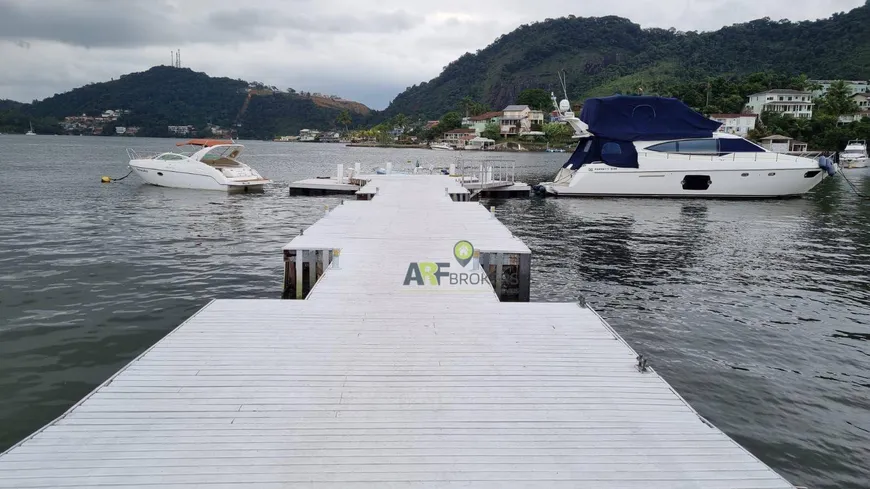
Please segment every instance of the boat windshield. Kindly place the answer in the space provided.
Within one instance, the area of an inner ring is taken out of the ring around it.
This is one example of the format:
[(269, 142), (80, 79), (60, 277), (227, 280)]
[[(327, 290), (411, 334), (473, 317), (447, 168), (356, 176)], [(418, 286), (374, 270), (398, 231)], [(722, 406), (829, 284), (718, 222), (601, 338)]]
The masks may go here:
[(212, 165), (231, 165), (239, 163), (234, 159), (239, 156), (243, 148), (241, 145), (229, 145), (225, 146), (217, 146), (212, 148), (198, 159), (204, 163)]

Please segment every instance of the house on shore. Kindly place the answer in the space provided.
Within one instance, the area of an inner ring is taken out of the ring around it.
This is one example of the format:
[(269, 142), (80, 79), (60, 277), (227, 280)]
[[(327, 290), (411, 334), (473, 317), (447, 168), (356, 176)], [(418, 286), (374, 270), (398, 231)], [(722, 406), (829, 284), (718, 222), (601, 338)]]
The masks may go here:
[(481, 135), (485, 129), (487, 124), (494, 123), (500, 126), (503, 114), (501, 111), (491, 111), (475, 116), (469, 116), (466, 127), (474, 129), (477, 136)]
[(444, 140), (448, 143), (457, 147), (464, 147), (467, 141), (473, 140), (476, 136), (475, 130), (471, 128), (458, 128), (446, 132), (444, 135)]
[(748, 136), (749, 131), (755, 129), (758, 117), (756, 114), (711, 114), (709, 118), (722, 124), (719, 131), (740, 136), (744, 138)]
[(778, 135), (771, 135), (760, 140), (762, 147), (770, 151), (777, 153), (802, 152), (807, 151), (807, 143), (802, 142), (786, 136)]
[(501, 121), (501, 135), (505, 137), (512, 136), (535, 135), (543, 135), (542, 128), (544, 121), (544, 112), (539, 110), (533, 110), (527, 105), (509, 105), (504, 109)]
[(795, 118), (812, 118), (814, 105), (812, 92), (787, 89), (774, 89), (763, 92), (756, 93), (749, 96), (749, 101), (746, 106), (747, 111), (753, 114), (759, 115), (765, 112), (772, 112), (784, 115), (790, 115)]

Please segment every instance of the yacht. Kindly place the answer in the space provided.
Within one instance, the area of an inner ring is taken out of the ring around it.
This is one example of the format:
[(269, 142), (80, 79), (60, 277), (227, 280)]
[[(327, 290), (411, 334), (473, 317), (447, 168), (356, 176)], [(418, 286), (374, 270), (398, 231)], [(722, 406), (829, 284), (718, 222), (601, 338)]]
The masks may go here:
[(447, 150), (452, 151), (454, 150), (453, 146), (452, 146), (447, 143), (443, 142), (440, 142), (436, 143), (431, 143), (430, 145), (430, 149), (435, 150)]
[(853, 141), (849, 141), (844, 151), (840, 153), (840, 157), (839, 162), (843, 168), (862, 168), (867, 167), (868, 154), (867, 151), (866, 141), (862, 140), (855, 140)]
[(204, 139), (193, 139), (176, 145), (180, 147), (193, 147), (193, 152), (166, 152), (153, 155), (141, 155), (130, 149), (127, 150), (130, 160), (129, 165), (132, 170), (147, 183), (158, 186), (190, 189), (213, 190), (232, 192), (262, 192), (264, 185), (271, 182), (249, 166), (236, 160), (245, 147), (232, 141)]
[(571, 125), (579, 142), (577, 148), (551, 182), (543, 182), (534, 189), (539, 193), (561, 196), (681, 197), (702, 198), (773, 198), (799, 196), (809, 191), (827, 176), (835, 174), (838, 169), (832, 158), (822, 157), (817, 158), (773, 153), (739, 136), (717, 132), (720, 124), (696, 112), (677, 99), (649, 96), (613, 96), (587, 100), (579, 118), (574, 117), (567, 99), (556, 105), (562, 120)]
[(30, 124), (30, 130), (25, 133), (26, 136), (35, 136), (37, 135), (34, 131), (33, 129), (32, 122)]

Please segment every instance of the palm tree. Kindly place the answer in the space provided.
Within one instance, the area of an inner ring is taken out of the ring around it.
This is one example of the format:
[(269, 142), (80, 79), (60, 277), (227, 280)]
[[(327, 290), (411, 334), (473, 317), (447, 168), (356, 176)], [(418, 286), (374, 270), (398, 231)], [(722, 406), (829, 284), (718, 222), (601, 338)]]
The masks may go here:
[(352, 123), (352, 119), (348, 110), (343, 110), (339, 115), (336, 120), (337, 123), (343, 125), (345, 129), (345, 133), (349, 132), (348, 131), (348, 126)]

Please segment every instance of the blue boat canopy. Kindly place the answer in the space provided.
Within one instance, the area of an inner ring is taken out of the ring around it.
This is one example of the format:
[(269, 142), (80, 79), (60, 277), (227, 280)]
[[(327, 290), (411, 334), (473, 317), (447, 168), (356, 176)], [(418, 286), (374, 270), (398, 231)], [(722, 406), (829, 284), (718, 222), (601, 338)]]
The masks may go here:
[(617, 96), (588, 99), (583, 106), (580, 119), (589, 126), (589, 132), (601, 138), (620, 141), (652, 141), (695, 138), (709, 138), (720, 127), (720, 123), (709, 119), (693, 110), (678, 99), (650, 96)]

